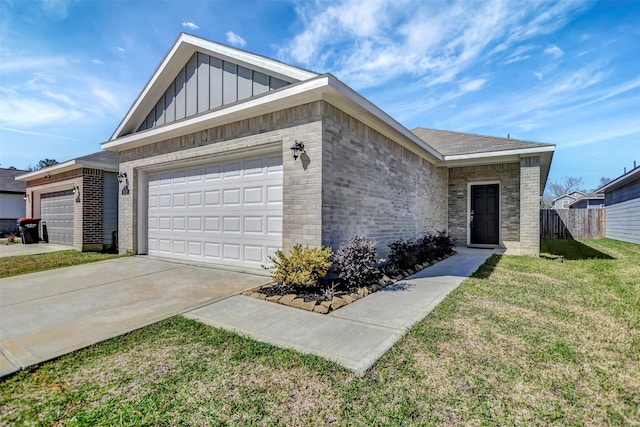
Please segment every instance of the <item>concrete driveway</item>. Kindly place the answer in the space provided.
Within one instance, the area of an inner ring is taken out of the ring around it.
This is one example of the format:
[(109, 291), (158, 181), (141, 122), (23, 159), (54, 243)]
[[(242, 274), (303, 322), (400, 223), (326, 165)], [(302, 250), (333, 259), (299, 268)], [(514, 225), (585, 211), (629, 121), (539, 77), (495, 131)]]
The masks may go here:
[(270, 282), (267, 277), (175, 263), (136, 256), (0, 279), (0, 377), (90, 345), (239, 293), (246, 289)]

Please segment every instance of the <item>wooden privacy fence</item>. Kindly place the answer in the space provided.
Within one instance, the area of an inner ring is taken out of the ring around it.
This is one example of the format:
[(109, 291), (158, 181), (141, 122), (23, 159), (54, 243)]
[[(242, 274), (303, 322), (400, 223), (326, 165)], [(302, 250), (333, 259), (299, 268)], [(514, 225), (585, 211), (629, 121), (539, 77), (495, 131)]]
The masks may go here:
[(596, 209), (544, 209), (540, 211), (540, 229), (542, 238), (579, 239), (593, 239), (605, 237), (605, 227), (606, 213), (604, 208)]

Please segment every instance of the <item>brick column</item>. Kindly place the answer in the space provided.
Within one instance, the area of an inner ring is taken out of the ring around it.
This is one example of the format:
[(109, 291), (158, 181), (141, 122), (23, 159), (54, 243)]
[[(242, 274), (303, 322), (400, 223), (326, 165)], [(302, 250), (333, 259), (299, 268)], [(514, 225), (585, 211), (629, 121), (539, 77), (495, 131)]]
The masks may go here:
[(520, 255), (539, 256), (540, 244), (540, 156), (533, 156), (531, 157), (522, 157), (520, 164)]

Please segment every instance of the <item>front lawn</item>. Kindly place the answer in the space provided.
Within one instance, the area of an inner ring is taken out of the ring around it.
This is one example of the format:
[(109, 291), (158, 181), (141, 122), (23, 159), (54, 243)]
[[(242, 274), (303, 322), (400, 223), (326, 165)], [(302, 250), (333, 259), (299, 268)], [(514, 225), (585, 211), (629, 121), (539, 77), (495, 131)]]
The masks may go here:
[(106, 254), (91, 252), (79, 252), (75, 250), (62, 251), (31, 255), (26, 255), (0, 258), (0, 278), (9, 277), (29, 273), (82, 264), (100, 261), (118, 257), (118, 255), (112, 254)]
[(640, 424), (640, 247), (610, 240), (545, 242), (547, 258), (564, 257), (564, 262), (543, 258), (493, 256), (376, 364), (364, 378), (355, 378), (350, 372), (319, 358), (280, 349), (178, 317), (144, 328), (0, 381), (0, 424), (125, 425), (506, 425), (634, 425)]

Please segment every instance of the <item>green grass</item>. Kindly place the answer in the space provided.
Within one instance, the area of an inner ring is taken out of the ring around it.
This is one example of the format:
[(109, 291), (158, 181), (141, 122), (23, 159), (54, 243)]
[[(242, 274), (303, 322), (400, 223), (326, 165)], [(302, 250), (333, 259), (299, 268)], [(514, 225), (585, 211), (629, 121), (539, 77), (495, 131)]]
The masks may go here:
[(119, 256), (114, 254), (104, 254), (92, 252), (80, 252), (73, 250), (62, 251), (31, 255), (26, 255), (0, 258), (0, 278), (9, 277), (28, 273), (48, 270), (58, 268), (95, 262), (114, 258)]
[[(639, 425), (640, 421), (640, 247), (610, 240), (558, 243), (548, 254), (566, 256), (563, 263), (541, 258), (494, 256), (471, 278), (467, 280), (396, 345), (361, 379), (339, 367), (319, 358), (269, 346), (179, 317), (173, 318), (20, 373), (0, 382), (0, 424), (5, 425), (329, 425)], [(585, 248), (577, 249), (582, 255), (569, 259), (577, 243), (609, 257), (601, 258), (585, 257)]]

